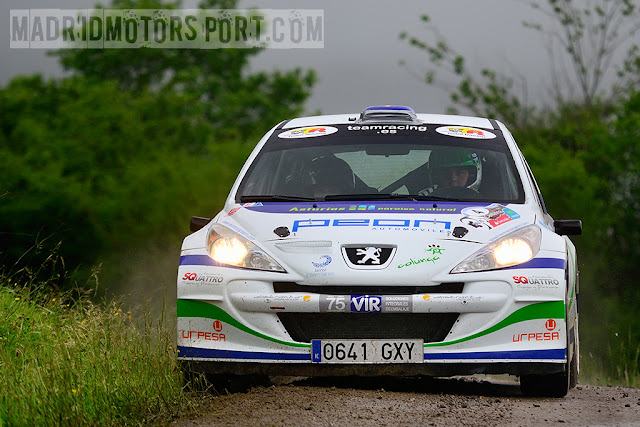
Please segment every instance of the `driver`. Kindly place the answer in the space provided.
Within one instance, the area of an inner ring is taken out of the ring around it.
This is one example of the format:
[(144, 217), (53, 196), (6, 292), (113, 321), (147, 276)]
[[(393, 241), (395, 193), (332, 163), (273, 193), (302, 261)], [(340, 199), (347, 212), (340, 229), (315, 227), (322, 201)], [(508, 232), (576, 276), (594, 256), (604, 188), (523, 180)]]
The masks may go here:
[(314, 197), (323, 197), (330, 194), (349, 194), (353, 193), (356, 186), (355, 176), (351, 168), (346, 161), (338, 158), (332, 154), (329, 154), (313, 159), (311, 163), (311, 169), (310, 174)]
[(437, 189), (441, 189), (449, 187), (466, 187), (477, 192), (481, 177), (481, 164), (477, 154), (466, 149), (443, 147), (432, 152), (429, 159), (429, 170), (432, 186), (424, 189), (418, 193), (422, 195), (429, 195)]

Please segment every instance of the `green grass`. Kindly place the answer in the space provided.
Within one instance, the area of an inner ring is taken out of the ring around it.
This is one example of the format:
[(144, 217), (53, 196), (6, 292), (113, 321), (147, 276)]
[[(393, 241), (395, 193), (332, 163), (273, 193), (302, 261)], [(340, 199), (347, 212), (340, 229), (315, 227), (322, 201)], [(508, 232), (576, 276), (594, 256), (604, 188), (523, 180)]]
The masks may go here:
[(640, 388), (640, 346), (633, 340), (630, 332), (625, 336), (616, 333), (608, 339), (607, 343), (604, 347), (593, 352), (586, 350), (581, 350), (581, 367), (580, 382), (584, 384), (611, 386), (620, 386)]
[[(0, 276), (0, 425), (132, 425), (156, 423), (163, 424), (194, 409), (195, 399), (183, 390), (183, 377), (176, 360), (176, 350), (172, 331), (167, 331), (164, 320), (152, 323), (145, 314), (125, 312), (117, 303), (93, 304), (87, 296), (72, 296), (71, 292), (64, 293), (44, 292), (48, 283), (42, 283), (36, 290), (30, 285), (12, 283), (6, 275)], [(141, 318), (138, 326), (132, 321), (136, 318)]]

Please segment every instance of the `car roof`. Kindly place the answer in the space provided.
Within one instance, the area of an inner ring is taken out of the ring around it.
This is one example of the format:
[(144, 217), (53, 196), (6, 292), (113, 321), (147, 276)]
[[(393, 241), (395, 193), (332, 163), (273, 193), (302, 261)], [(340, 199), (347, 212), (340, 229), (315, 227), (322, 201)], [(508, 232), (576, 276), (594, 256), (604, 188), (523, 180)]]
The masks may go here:
[[(417, 113), (417, 119), (424, 124), (433, 124), (476, 127), (493, 129), (494, 127), (490, 120), (486, 118), (459, 115), (431, 114)], [(283, 124), (282, 129), (288, 129), (300, 127), (340, 124), (350, 124), (355, 125), (354, 121), (360, 116), (360, 112), (350, 114), (326, 115), (303, 117), (293, 119)]]

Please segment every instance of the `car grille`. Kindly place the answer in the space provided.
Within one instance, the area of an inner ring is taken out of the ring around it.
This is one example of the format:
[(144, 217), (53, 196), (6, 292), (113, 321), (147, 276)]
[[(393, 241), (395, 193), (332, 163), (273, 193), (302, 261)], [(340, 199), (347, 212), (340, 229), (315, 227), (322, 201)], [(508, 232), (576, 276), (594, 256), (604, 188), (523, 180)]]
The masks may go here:
[[(439, 342), (444, 340), (458, 318), (459, 313), (386, 313), (382, 314), (370, 313), (285, 313), (278, 313), (279, 319), (293, 340), (300, 342), (309, 342), (314, 339), (422, 339), (426, 342)], [(294, 282), (274, 282), (274, 293), (298, 292), (313, 293), (329, 295), (376, 295), (459, 294), (463, 291), (464, 283), (444, 283), (434, 286), (334, 286), (300, 285)]]
[(313, 339), (421, 339), (425, 342), (439, 342), (445, 338), (457, 319), (459, 313), (389, 313), (385, 314), (363, 313), (278, 313), (278, 317), (293, 340), (300, 342), (309, 342)]

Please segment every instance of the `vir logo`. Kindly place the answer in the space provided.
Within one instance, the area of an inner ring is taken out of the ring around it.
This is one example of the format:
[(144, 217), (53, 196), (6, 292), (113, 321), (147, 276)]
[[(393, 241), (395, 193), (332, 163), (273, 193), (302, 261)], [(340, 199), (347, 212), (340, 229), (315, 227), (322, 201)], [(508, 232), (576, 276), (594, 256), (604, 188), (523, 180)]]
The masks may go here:
[(356, 262), (359, 264), (364, 264), (370, 260), (372, 261), (368, 264), (380, 264), (380, 260), (381, 250), (380, 248), (372, 247), (367, 247), (363, 249), (356, 249), (356, 256), (364, 256)]
[(352, 312), (381, 312), (382, 299), (381, 296), (365, 295), (352, 295), (351, 298), (351, 308), (350, 306)]

